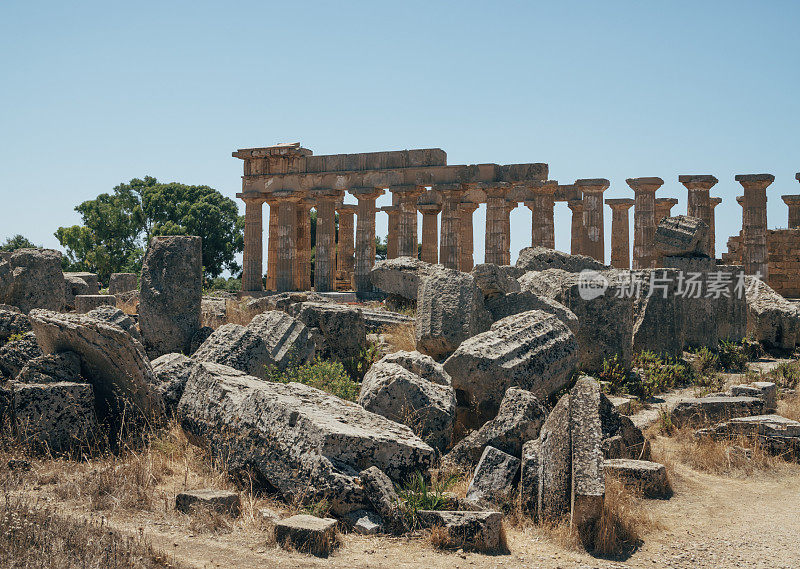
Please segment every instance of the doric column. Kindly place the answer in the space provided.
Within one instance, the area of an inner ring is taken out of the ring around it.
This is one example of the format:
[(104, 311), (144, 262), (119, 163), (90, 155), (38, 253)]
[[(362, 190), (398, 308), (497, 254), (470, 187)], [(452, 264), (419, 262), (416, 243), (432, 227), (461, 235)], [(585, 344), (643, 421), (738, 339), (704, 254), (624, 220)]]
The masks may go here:
[(612, 213), (611, 256), (611, 265), (615, 268), (622, 269), (626, 269), (630, 268), (630, 248), (629, 225), (629, 210), (634, 204), (634, 200), (629, 198), (619, 198), (617, 199), (606, 199), (605, 203), (610, 206)]
[(379, 188), (354, 188), (349, 191), (357, 198), (358, 202), (354, 275), (355, 286), (356, 292), (371, 292), (374, 288), (371, 281), (370, 273), (374, 265), (376, 256), (375, 231), (375, 200), (385, 192)]
[(388, 216), (387, 254), (387, 259), (393, 259), (398, 257), (399, 249), (399, 217), (400, 211), (398, 205), (394, 205), (390, 206), (385, 206), (381, 208), (381, 211), (386, 212)]
[(709, 254), (712, 258), (716, 258), (715, 249), (715, 209), (723, 200), (719, 197), (711, 197), (709, 201), (710, 206), (709, 243)]
[(337, 252), (336, 258), (337, 266), (337, 278), (346, 282), (351, 283), (353, 279), (354, 269), (354, 219), (357, 209), (357, 205), (346, 204), (338, 206), (337, 210), (339, 214), (339, 226)]
[(295, 266), (295, 282), (298, 290), (311, 290), (311, 245), (310, 222), (310, 211), (314, 202), (306, 197), (298, 202), (297, 208), (297, 220), (296, 224), (297, 232), (297, 252)]
[(788, 207), (788, 229), (796, 229), (800, 228), (800, 195), (783, 195), (782, 199)]
[(505, 256), (503, 265), (510, 265), (511, 230), (510, 216), (511, 212), (520, 204), (514, 199), (506, 199), (506, 214), (504, 220), (505, 225), (504, 230), (508, 247), (505, 251)]
[(655, 211), (655, 215), (656, 227), (664, 219), (671, 216), (671, 210), (676, 204), (677, 206), (679, 200), (675, 198), (656, 198), (654, 203)]
[[(717, 178), (711, 175), (679, 175), (679, 182), (686, 187), (688, 192), (687, 199), (687, 215), (698, 218), (704, 221), (710, 228), (712, 224), (712, 211), (710, 201), (710, 189), (719, 182)], [(706, 250), (713, 251), (713, 238), (709, 230), (708, 240)]]
[(266, 290), (276, 291), (276, 280), (278, 261), (278, 243), (279, 239), (278, 234), (278, 220), (279, 216), (278, 209), (278, 202), (273, 198), (267, 198), (266, 202), (269, 207), (268, 238), (267, 274), (266, 281)]
[(583, 200), (570, 200), (566, 203), (571, 211), (571, 236), (570, 253), (574, 255), (580, 255), (584, 254), (586, 235), (584, 221), (584, 205)]
[(442, 203), (418, 203), (417, 208), (422, 214), (423, 218), (422, 223), (422, 243), (421, 260), (425, 262), (434, 264), (438, 263), (438, 215), (442, 209)]
[(768, 279), (766, 234), (767, 226), (767, 213), (766, 206), (767, 200), (766, 189), (774, 180), (774, 176), (770, 174), (754, 174), (752, 175), (736, 175), (735, 178), (744, 188), (742, 251), (743, 262), (745, 273), (751, 275), (760, 274), (760, 278), (765, 281)]
[(554, 227), (554, 195), (558, 186), (557, 182), (549, 180), (541, 184), (536, 185), (532, 188), (533, 192), (533, 225), (532, 229), (533, 245), (554, 249), (555, 248)]
[(635, 195), (634, 218), (634, 236), (633, 269), (655, 268), (656, 254), (653, 247), (653, 243), (656, 226), (655, 217), (655, 193), (665, 182), (659, 177), (644, 177), (627, 179), (626, 183), (633, 189)]
[(533, 201), (525, 201), (524, 204), (531, 212), (531, 246), (535, 246), (535, 228), (534, 224), (535, 214), (535, 205)]
[(317, 189), (310, 191), (317, 205), (317, 217), (314, 276), (314, 289), (318, 292), (326, 292), (335, 290), (335, 242), (336, 238), (335, 219), (335, 210), (337, 202), (343, 198), (343, 190)]
[(594, 258), (602, 263), (605, 263), (604, 232), (604, 217), (603, 192), (609, 187), (610, 183), (608, 179), (581, 179), (575, 181), (575, 186), (582, 191), (584, 206), (584, 224), (586, 228), (586, 242), (583, 254)]
[(506, 251), (510, 248), (505, 230), (507, 224), (505, 219), (508, 215), (506, 197), (511, 185), (507, 183), (493, 183), (485, 188), (487, 209), (486, 210), (485, 251), (485, 263), (503, 265), (506, 257)]
[(418, 257), (418, 239), (417, 216), (416, 199), (424, 192), (424, 188), (411, 185), (405, 185), (403, 186), (393, 186), (389, 188), (393, 195), (397, 196), (397, 203), (399, 207), (398, 224), (397, 237), (398, 235), (398, 243), (397, 256), (406, 256), (416, 258)]
[(298, 193), (288, 190), (281, 190), (272, 195), (277, 199), (278, 219), (277, 269), (276, 274), (276, 291), (281, 292), (296, 290), (297, 286), (295, 281), (296, 273), (295, 268), (297, 248), (296, 243), (297, 232), (296, 228), (297, 216), (297, 205), (302, 196)]
[(459, 204), (465, 191), (460, 184), (443, 184), (434, 186), (433, 189), (442, 195), (442, 209), (440, 231), (440, 247), (439, 262), (447, 268), (458, 269), (460, 256), (460, 217)]
[(459, 270), (463, 272), (470, 272), (474, 266), (473, 228), (473, 215), (478, 207), (477, 203), (463, 201), (458, 204), (458, 209), (460, 216), (460, 223), (459, 227), (460, 235), (460, 245)]
[(262, 208), (264, 201), (263, 197), (244, 198), (245, 207), (244, 247), (243, 258), (242, 291), (246, 292), (263, 290), (262, 272), (263, 270), (262, 263), (263, 251)]

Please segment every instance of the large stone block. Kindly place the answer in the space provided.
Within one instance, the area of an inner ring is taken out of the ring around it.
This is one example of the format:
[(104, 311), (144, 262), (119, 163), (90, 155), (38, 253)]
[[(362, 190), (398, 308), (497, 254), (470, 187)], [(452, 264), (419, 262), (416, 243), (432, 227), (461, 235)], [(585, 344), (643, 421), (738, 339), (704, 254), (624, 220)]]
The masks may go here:
[(4, 300), (0, 297), (0, 301), (17, 307), (26, 315), (31, 309), (42, 308), (58, 311), (63, 308), (65, 300), (65, 282), (61, 267), (61, 252), (49, 249), (34, 249), (19, 249), (12, 253), (8, 260), (10, 272)]
[(28, 361), (16, 377), (16, 381), (21, 383), (38, 384), (64, 382), (81, 383), (80, 357), (74, 352), (66, 351), (58, 353), (38, 356)]
[(392, 481), (383, 471), (376, 467), (372, 466), (360, 472), (359, 476), (366, 498), (386, 523), (389, 530), (393, 533), (403, 533), (408, 530), (400, 508), (400, 501)]
[(415, 301), (417, 297), (420, 275), (428, 272), (432, 265), (410, 257), (399, 257), (392, 259), (384, 260), (376, 262), (370, 273), (370, 277), (375, 287), (389, 294), (398, 296), (407, 300)]
[(466, 500), (476, 504), (483, 508), (487, 507), (508, 505), (512, 499), (514, 487), (520, 467), (520, 460), (517, 458), (492, 447), (488, 445), (484, 450), (466, 493)]
[(308, 327), (318, 329), (324, 338), (328, 353), (323, 355), (344, 361), (358, 356), (361, 350), (366, 344), (366, 324), (359, 308), (332, 303), (305, 302), (295, 306), (297, 318)]
[(673, 410), (671, 415), (673, 423), (677, 426), (692, 424), (713, 423), (733, 418), (756, 415), (761, 415), (764, 411), (764, 400), (757, 397), (735, 396), (708, 396), (700, 398), (679, 402)]
[(502, 513), (497, 511), (472, 512), (466, 511), (418, 510), (418, 515), (423, 525), (430, 528), (438, 528), (446, 533), (448, 548), (482, 552), (507, 552), (502, 526)]
[(538, 397), (544, 398), (564, 387), (569, 381), (578, 362), (576, 337), (563, 322), (551, 314), (539, 311), (530, 311), (505, 318), (493, 324), (489, 331), (469, 338), (444, 362), (444, 368), (451, 376), (457, 399), (457, 421), (464, 427), (477, 428), (497, 415), (501, 401), (507, 389), (516, 386), (528, 390)]
[(772, 347), (787, 349), (793, 349), (800, 340), (800, 309), (777, 293), (764, 282), (752, 277), (746, 277), (747, 331), (748, 335)]
[(541, 468), (541, 442), (537, 439), (526, 441), (522, 448), (519, 486), (520, 504), (522, 509), (535, 519), (538, 517), (538, 507), (539, 479)]
[(203, 361), (196, 365), (186, 386), (178, 408), (181, 424), (192, 440), (208, 447), (214, 457), (224, 457), (231, 471), (251, 469), (288, 499), (328, 500), (334, 513), (341, 514), (364, 508), (365, 497), (358, 481), (358, 473), (369, 466), (376, 466), (396, 480), (426, 469), (432, 464), (434, 450), (413, 434), (409, 428), (367, 411), (359, 406), (305, 385), (265, 382), (228, 367)]
[(540, 310), (552, 314), (562, 320), (576, 335), (580, 325), (576, 315), (562, 304), (548, 297), (529, 291), (519, 291), (485, 300), (485, 305), (495, 322), (505, 317), (533, 310)]
[[(313, 336), (307, 326), (298, 319), (279, 311), (269, 311), (255, 316), (247, 326), (249, 330), (257, 334), (263, 341), (271, 358), (280, 369), (284, 369), (289, 366), (308, 363), (314, 359), (316, 348)], [(260, 372), (254, 375), (261, 376)]]
[(0, 305), (0, 345), (4, 344), (11, 336), (21, 335), (30, 331), (31, 327), (27, 316), (21, 313), (18, 308), (8, 305)]
[(116, 307), (116, 297), (112, 295), (77, 295), (74, 299), (74, 303), (75, 311), (80, 314), (85, 314), (96, 308), (103, 306), (107, 306)]
[(667, 475), (665, 466), (659, 463), (641, 460), (623, 459), (613, 459), (603, 461), (605, 476), (617, 478), (626, 486), (641, 493), (647, 498), (667, 498), (671, 496), (671, 487)]
[(103, 321), (118, 326), (130, 334), (133, 338), (141, 343), (141, 336), (139, 332), (137, 324), (133, 318), (119, 309), (113, 306), (104, 305), (96, 308), (85, 314), (89, 317)]
[(433, 383), (445, 386), (452, 386), (452, 379), (444, 369), (443, 365), (435, 361), (431, 357), (416, 351), (398, 351), (387, 355), (379, 361), (387, 363), (394, 363), (423, 378)]
[(760, 445), (773, 454), (796, 459), (800, 458), (800, 422), (774, 414), (760, 415), (734, 418), (729, 421), (720, 423), (713, 427), (697, 431), (696, 436), (701, 438), (708, 436), (718, 439), (735, 439), (739, 437), (746, 437)]
[(758, 381), (747, 384), (735, 385), (731, 387), (731, 394), (734, 396), (739, 396), (758, 397), (764, 401), (764, 413), (774, 413), (777, 408), (778, 389), (775, 383), (771, 382)]
[(371, 367), (362, 381), (358, 403), (367, 410), (411, 427), (421, 438), (434, 448), (444, 451), (451, 443), (456, 406), (455, 392), (451, 386), (432, 382), (405, 368), (384, 358)]
[(483, 295), (471, 275), (436, 265), (420, 278), (417, 298), (416, 331), (417, 349), (437, 360), (442, 359), (453, 353), (463, 341), (488, 329), (492, 318), (484, 306)]
[(684, 314), (680, 304), (682, 300), (676, 294), (679, 271), (674, 269), (659, 269), (636, 270), (631, 276), (641, 283), (641, 293), (634, 298), (633, 335), (633, 353), (637, 354), (643, 351), (650, 351), (663, 356), (678, 357), (682, 355), (684, 343)]
[(0, 347), (0, 377), (11, 379), (15, 379), (28, 362), (37, 357), (43, 354), (37, 342), (36, 336), (31, 332), (23, 334), (23, 336), (7, 342)]
[(120, 327), (85, 315), (63, 314), (35, 308), (29, 315), (36, 339), (43, 352), (47, 354), (69, 351), (77, 353), (81, 360), (81, 375), (93, 386), (102, 420), (106, 413), (114, 413), (119, 410), (120, 403), (125, 402), (131, 406), (125, 411), (132, 416), (140, 414), (152, 421), (158, 421), (163, 415), (163, 404), (156, 391), (156, 380), (142, 345)]
[(158, 383), (157, 390), (163, 400), (166, 411), (171, 415), (175, 412), (195, 362), (194, 360), (180, 353), (164, 354), (151, 362), (152, 368)]
[(90, 272), (80, 271), (78, 272), (67, 272), (63, 273), (65, 278), (70, 277), (81, 279), (82, 281), (86, 283), (88, 288), (86, 294), (95, 295), (100, 293), (100, 284), (98, 274)]
[(708, 291), (709, 275), (717, 270), (715, 260), (705, 257), (664, 256), (662, 265), (676, 270), (683, 275), (684, 283), (681, 291), (676, 290), (679, 318), (682, 323), (683, 331), (683, 342), (685, 346), (697, 348), (705, 347), (715, 350), (719, 342), (719, 331), (718, 309), (720, 302), (712, 297), (707, 295)]
[(591, 377), (583, 376), (577, 382), (570, 392), (571, 479), (571, 523), (583, 537), (590, 535), (601, 517), (605, 492), (603, 460), (601, 449), (602, 432), (600, 415), (601, 395), (599, 382)]
[(260, 378), (265, 378), (267, 374), (267, 367), (277, 365), (263, 339), (258, 333), (247, 327), (236, 324), (225, 324), (214, 331), (191, 356), (194, 360), (200, 362), (211, 362), (224, 365)]
[(518, 270), (526, 273), (532, 271), (544, 271), (550, 269), (558, 269), (576, 273), (585, 270), (600, 271), (611, 268), (590, 257), (582, 255), (573, 255), (545, 247), (537, 246), (533, 247), (523, 248), (520, 252), (515, 266)]
[(115, 295), (121, 293), (138, 289), (138, 275), (134, 273), (111, 273), (109, 281), (109, 294)]
[(658, 223), (653, 240), (653, 246), (658, 253), (667, 256), (700, 255), (708, 255), (708, 251), (705, 250), (709, 228), (707, 224), (699, 218), (682, 215), (665, 218)]
[(475, 265), (470, 273), (473, 277), (477, 286), (481, 290), (484, 295), (485, 299), (499, 297), (511, 293), (520, 291), (520, 286), (516, 279), (506, 268), (495, 264), (488, 263)]
[(233, 491), (209, 489), (199, 489), (197, 490), (188, 490), (180, 493), (176, 496), (175, 507), (176, 510), (190, 515), (195, 508), (211, 510), (221, 514), (238, 517), (241, 512), (241, 502), (239, 494)]
[(278, 545), (291, 551), (295, 550), (320, 556), (327, 556), (337, 544), (336, 533), (337, 520), (330, 518), (320, 518), (303, 513), (275, 522), (275, 539)]
[(69, 273), (64, 273), (65, 287), (65, 294), (64, 309), (69, 310), (75, 310), (75, 297), (81, 295), (89, 295), (93, 294), (91, 288), (84, 279)]
[(153, 237), (143, 260), (139, 308), (139, 324), (147, 353), (152, 358), (171, 352), (189, 353), (192, 338), (200, 327), (202, 287), (202, 261), (201, 238), (193, 236)]
[(571, 474), (570, 410), (570, 396), (566, 394), (560, 398), (543, 425), (540, 434), (540, 459), (541, 463), (539, 479), (538, 505), (539, 519), (546, 521), (555, 521), (570, 512)]

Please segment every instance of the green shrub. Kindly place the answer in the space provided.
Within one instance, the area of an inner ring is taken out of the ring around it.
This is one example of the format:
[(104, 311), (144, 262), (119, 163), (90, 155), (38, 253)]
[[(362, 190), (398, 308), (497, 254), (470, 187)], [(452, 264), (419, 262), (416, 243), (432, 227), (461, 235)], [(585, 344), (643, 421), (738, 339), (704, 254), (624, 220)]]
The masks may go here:
[(341, 362), (336, 361), (316, 359), (309, 363), (289, 366), (282, 371), (275, 366), (266, 366), (267, 372), (266, 380), (283, 383), (298, 382), (321, 390), (348, 401), (356, 401), (360, 391), (360, 385), (351, 379)]
[(770, 378), (780, 387), (786, 389), (796, 389), (800, 380), (800, 362), (796, 361), (792, 361), (790, 362), (782, 362), (773, 370), (769, 374)]
[(628, 391), (646, 401), (656, 394), (673, 388), (677, 386), (689, 384), (693, 381), (694, 375), (691, 369), (682, 361), (669, 358), (663, 358), (651, 351), (643, 351), (633, 358), (633, 367), (637, 368), (635, 373), (631, 374), (628, 384)]
[(362, 348), (356, 357), (346, 359), (343, 363), (344, 369), (353, 380), (360, 383), (371, 366), (381, 358), (381, 353), (376, 343), (370, 343)]
[[(740, 344), (723, 340), (719, 343), (718, 352), (719, 363), (722, 368), (729, 371), (743, 371), (746, 369), (748, 360), (751, 359), (748, 355), (753, 349), (749, 347), (746, 348), (744, 343)], [(760, 347), (759, 343), (755, 344)]]
[(23, 339), (24, 335), (25, 334), (20, 333), (16, 333), (10, 335), (5, 342), (0, 341), (0, 346), (21, 340)]
[(714, 373), (721, 367), (720, 356), (711, 351), (707, 347), (703, 347), (695, 351), (696, 360), (695, 363), (696, 367), (695, 369), (697, 374), (702, 375), (706, 375)]
[(401, 499), (400, 508), (410, 528), (419, 529), (419, 518), (417, 512), (421, 510), (444, 510), (452, 508), (452, 498), (445, 493), (458, 481), (456, 476), (448, 477), (441, 481), (435, 480), (428, 484), (422, 472), (416, 472), (408, 477), (403, 485), (397, 488), (398, 497)]
[(618, 355), (616, 354), (610, 359), (606, 358), (603, 362), (603, 367), (598, 378), (600, 381), (607, 382), (610, 388), (610, 393), (615, 394), (621, 393), (625, 391), (628, 383), (629, 373), (619, 361)]

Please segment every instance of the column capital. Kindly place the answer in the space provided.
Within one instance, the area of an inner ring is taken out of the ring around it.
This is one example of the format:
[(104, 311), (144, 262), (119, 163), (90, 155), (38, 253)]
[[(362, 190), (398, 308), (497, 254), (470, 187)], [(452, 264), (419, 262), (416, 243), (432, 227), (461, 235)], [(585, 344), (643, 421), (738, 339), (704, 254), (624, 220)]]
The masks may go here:
[(723, 199), (724, 198), (718, 197), (710, 197), (710, 201), (709, 202), (712, 209), (721, 203), (722, 203)]
[(774, 182), (774, 175), (768, 174), (740, 174), (735, 176), (735, 180), (741, 184), (746, 191), (750, 189), (757, 190), (765, 189)]
[(610, 181), (607, 179), (577, 179), (573, 185), (585, 193), (601, 193), (610, 187)]
[(606, 199), (605, 202), (612, 210), (626, 211), (631, 208), (634, 204), (635, 200), (631, 198), (613, 198), (611, 199)]
[(340, 213), (351, 214), (356, 214), (358, 206), (354, 204), (340, 204), (336, 206), (336, 211)]
[(651, 192), (655, 193), (664, 183), (664, 180), (659, 177), (641, 177), (637, 178), (632, 178), (626, 179), (626, 183), (636, 192)]
[(308, 196), (316, 200), (339, 200), (343, 199), (344, 194), (344, 190), (329, 188), (313, 188), (309, 190)]
[(678, 204), (679, 200), (676, 198), (656, 198), (654, 203), (658, 206), (668, 207), (670, 208)]
[(534, 194), (543, 195), (547, 195), (549, 194), (554, 195), (559, 188), (560, 187), (557, 181), (553, 180), (548, 180), (528, 185)]
[(377, 211), (381, 211), (386, 213), (388, 214), (392, 214), (399, 213), (400, 211), (400, 206), (398, 205), (388, 205), (377, 209)]
[(473, 202), (467, 201), (458, 203), (458, 209), (466, 213), (472, 213), (478, 209), (479, 204)]
[(581, 213), (584, 209), (584, 204), (583, 200), (570, 200), (566, 202), (568, 207), (573, 213)]
[(265, 203), (267, 201), (266, 197), (262, 194), (256, 194), (252, 195), (244, 194), (239, 195), (243, 201), (247, 204), (252, 205), (257, 205)]
[(437, 215), (441, 212), (442, 208), (442, 204), (436, 203), (418, 203), (416, 207), (422, 214), (431, 215)]
[(781, 197), (785, 204), (789, 206), (800, 206), (800, 195), (782, 195)]
[(297, 203), (308, 195), (303, 192), (292, 190), (279, 190), (271, 193), (271, 197), (277, 202), (292, 202)]
[(384, 188), (372, 187), (355, 187), (348, 190), (352, 195), (358, 199), (376, 199), (384, 194), (385, 192)]
[(400, 185), (391, 186), (388, 188), (391, 193), (396, 193), (402, 198), (415, 197), (420, 195), (425, 192), (425, 187), (411, 184), (406, 184)]
[(744, 204), (744, 197), (743, 195), (741, 196), (736, 196), (736, 202), (741, 206), (745, 205)]
[(440, 193), (444, 197), (451, 199), (459, 197), (465, 193), (466, 189), (463, 184), (457, 183), (448, 183), (444, 184), (436, 184), (432, 186), (433, 190)]
[(712, 175), (679, 175), (678, 179), (680, 183), (690, 190), (698, 189), (703, 190), (709, 190), (718, 183), (718, 179)]

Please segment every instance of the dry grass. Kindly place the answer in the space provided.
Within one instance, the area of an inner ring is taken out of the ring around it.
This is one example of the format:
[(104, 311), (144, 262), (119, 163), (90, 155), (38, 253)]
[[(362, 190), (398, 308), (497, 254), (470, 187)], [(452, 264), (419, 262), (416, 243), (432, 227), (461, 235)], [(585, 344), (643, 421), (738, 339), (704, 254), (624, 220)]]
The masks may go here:
[(384, 338), (391, 349), (390, 353), (398, 351), (412, 351), (416, 350), (416, 336), (414, 323), (410, 322), (385, 327), (383, 331)]
[(427, 538), (429, 542), (434, 548), (442, 550), (457, 550), (472, 551), (482, 553), (506, 554), (509, 550), (505, 525), (501, 525), (499, 538), (499, 542), (497, 546), (491, 546), (480, 539), (470, 538), (441, 526), (435, 526), (427, 530)]
[(793, 394), (787, 398), (781, 399), (778, 403), (778, 414), (785, 417), (793, 420), (800, 421), (800, 394)]
[(658, 527), (652, 516), (644, 506), (641, 494), (628, 488), (618, 479), (614, 477), (606, 477), (605, 495), (602, 514), (593, 537), (594, 554), (605, 557), (616, 557), (629, 554), (642, 543), (642, 537), (646, 532)]

